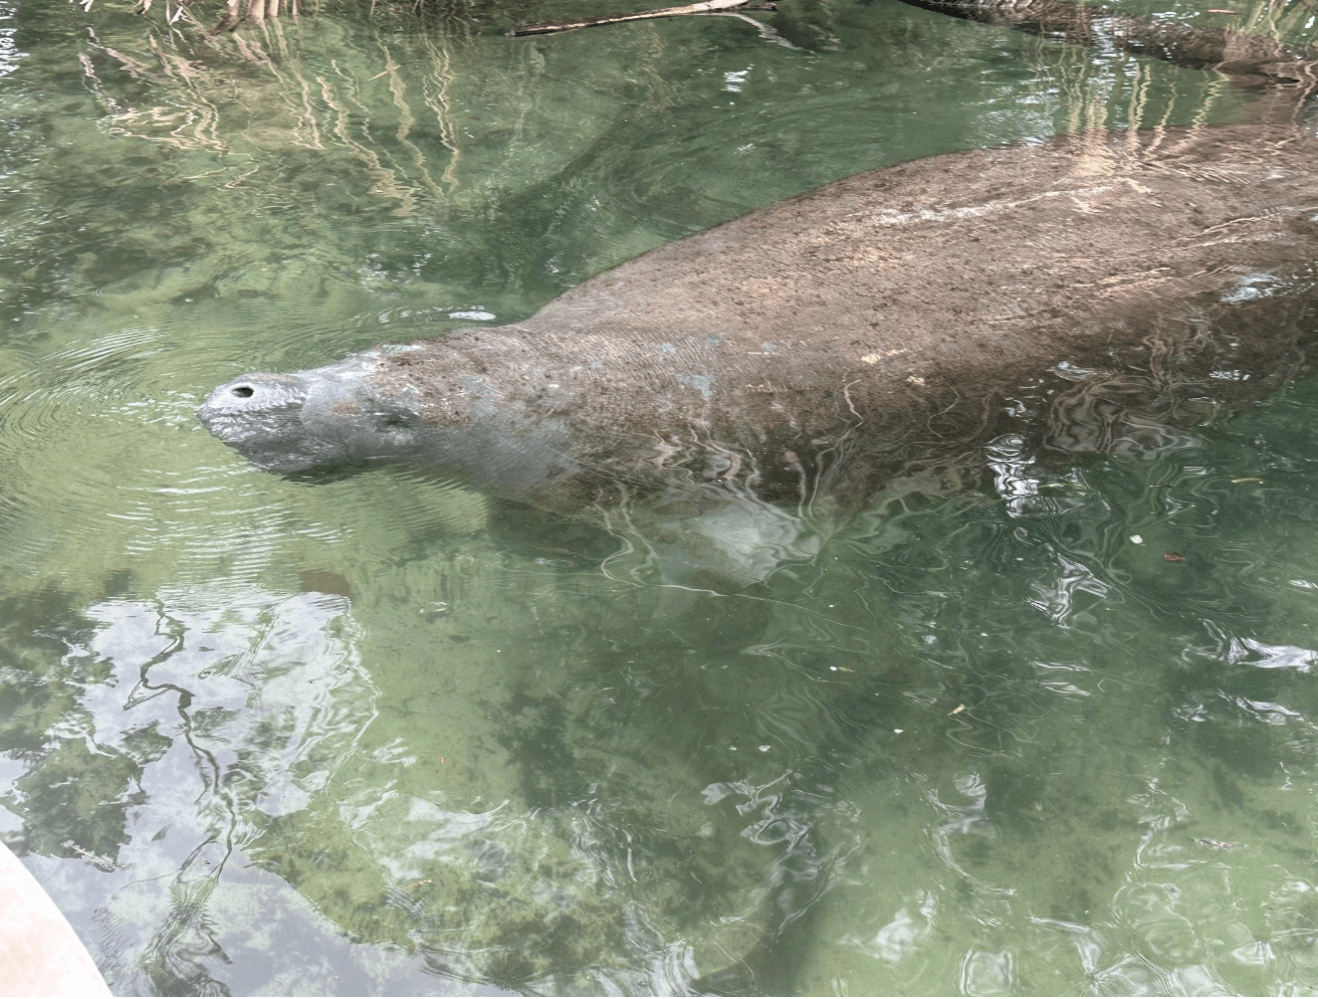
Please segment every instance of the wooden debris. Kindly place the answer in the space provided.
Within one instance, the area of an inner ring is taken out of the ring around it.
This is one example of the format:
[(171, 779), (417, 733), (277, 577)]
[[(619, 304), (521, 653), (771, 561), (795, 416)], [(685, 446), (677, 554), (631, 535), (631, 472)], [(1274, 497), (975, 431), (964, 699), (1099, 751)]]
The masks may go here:
[(561, 22), (552, 22), (513, 26), (507, 33), (508, 37), (516, 37), (551, 33), (625, 22), (665, 17), (719, 13), (732, 10), (777, 10), (774, 3), (750, 4), (748, 0), (704, 0), (697, 3), (620, 15), (614, 15)]

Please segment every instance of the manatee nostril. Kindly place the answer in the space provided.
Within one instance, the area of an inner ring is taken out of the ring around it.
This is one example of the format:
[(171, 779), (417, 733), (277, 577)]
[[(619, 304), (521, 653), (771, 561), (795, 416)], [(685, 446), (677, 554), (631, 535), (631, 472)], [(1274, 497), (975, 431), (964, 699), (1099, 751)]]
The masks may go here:
[(242, 385), (234, 387), (231, 391), (234, 396), (241, 398), (251, 398), (254, 394), (254, 389), (248, 385)]

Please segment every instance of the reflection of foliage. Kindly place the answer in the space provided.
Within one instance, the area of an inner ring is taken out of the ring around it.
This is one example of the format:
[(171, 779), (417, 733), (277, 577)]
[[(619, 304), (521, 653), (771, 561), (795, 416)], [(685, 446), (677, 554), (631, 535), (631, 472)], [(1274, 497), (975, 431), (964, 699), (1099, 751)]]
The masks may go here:
[[(96, 651), (97, 625), (85, 611), (75, 611), (75, 597), (49, 588), (32, 595), (10, 596), (0, 602), (0, 750), (27, 763), (26, 769), (13, 783), (2, 804), (24, 818), (22, 832), (12, 844), (19, 853), (78, 858), (104, 875), (131, 869), (116, 859), (131, 842), (132, 814), (151, 809), (152, 799), (141, 785), (150, 765), (159, 763), (175, 743), (176, 733), (161, 732), (160, 717), (114, 729), (115, 717), (88, 709), (87, 698), (114, 693), (117, 681), (134, 672)], [(219, 953), (204, 905), (220, 870), (206, 863), (190, 878), (185, 864), (183, 876), (170, 887), (170, 910), (149, 949), (144, 968), (154, 994), (217, 995), (227, 991), (205, 971), (210, 958)], [(132, 691), (120, 689), (119, 697), (131, 697)]]
[(150, 725), (129, 735), (132, 743), (142, 756), (95, 744), (93, 721), (79, 703), (86, 686), (105, 681), (106, 665), (88, 651), (92, 625), (73, 610), (73, 597), (48, 588), (29, 598), (10, 596), (0, 602), (0, 750), (29, 764), (3, 804), (25, 818), (20, 851), (73, 857), (80, 852), (112, 858), (125, 841), (126, 811), (144, 799), (137, 783), (142, 766), (159, 748), (159, 736)]
[(170, 912), (152, 942), (143, 967), (157, 995), (217, 996), (231, 994), (225, 985), (210, 974), (207, 967), (230, 963), (217, 941), (214, 921), (207, 910), (207, 902), (217, 884), (217, 873), (199, 880), (178, 880), (169, 887)]
[[(438, 619), (399, 613), (398, 598), (370, 578), (351, 581), (368, 639), (361, 652), (391, 686), (364, 747), (304, 784), (315, 788), (302, 808), (279, 811), (263, 804), (244, 807), (246, 855), (283, 877), (357, 940), (391, 942), (417, 952), (438, 975), (532, 990), (597, 989), (606, 981), (629, 982), (625, 991), (653, 991), (645, 970), (676, 954), (702, 970), (721, 970), (745, 957), (765, 932), (763, 907), (772, 891), (775, 847), (752, 842), (742, 834), (749, 819), (731, 806), (753, 791), (728, 791), (728, 804), (712, 809), (698, 794), (709, 775), (691, 770), (693, 747), (666, 725), (662, 734), (624, 707), (598, 712), (599, 653), (616, 645), (616, 634), (584, 629), (609, 593), (603, 578), (591, 573), (556, 598), (553, 572), (524, 570), (492, 587), (476, 586), (444, 558), (408, 564), (408, 592), (444, 593), (463, 607), (462, 614)], [(541, 657), (568, 642), (574, 655), (527, 689), (526, 675), (538, 674)], [(427, 664), (414, 677), (384, 667), (393, 662)], [(252, 751), (251, 770), (269, 769), (269, 749)], [(615, 600), (612, 611), (621, 632), (634, 623)], [(750, 810), (774, 814), (788, 810), (774, 801)], [(716, 723), (698, 741), (721, 738)], [(542, 619), (555, 622), (554, 634), (543, 634)], [(584, 600), (588, 584), (605, 592)], [(536, 613), (516, 613), (523, 600)]]
[[(513, 20), (525, 20), (530, 10), (543, 5), (534, 0), (374, 0), (340, 0), (336, 3), (318, 0), (310, 12), (305, 0), (158, 0), (126, 0), (100, 0), (130, 5), (141, 13), (157, 12), (169, 25), (186, 24), (218, 34), (234, 31), (245, 26), (256, 32), (275, 25), (280, 19), (289, 20), (310, 13), (343, 13), (366, 10), (373, 16), (383, 19), (424, 23), (433, 22), (470, 24), (493, 19), (505, 26)], [(73, 0), (89, 10), (97, 0)]]
[[(81, 263), (98, 292), (114, 282), (128, 261), (173, 257), (178, 264), (159, 278), (159, 296), (192, 303), (209, 297), (283, 295), (314, 282), (415, 295), (424, 281), (458, 295), (518, 296), (513, 312), (528, 309), (568, 285), (632, 253), (832, 176), (809, 172), (818, 151), (851, 144), (855, 170), (891, 153), (886, 133), (866, 153), (857, 136), (819, 136), (799, 115), (793, 91), (771, 79), (798, 55), (770, 46), (747, 84), (781, 124), (749, 127), (734, 144), (704, 120), (682, 147), (682, 166), (642, 152), (721, 92), (719, 78), (745, 68), (728, 32), (641, 28), (535, 40), (509, 40), (495, 29), (501, 18), (528, 14), (527, 4), (428, 3), (369, 11), (354, 0), (339, 0), (297, 20), (285, 17), (222, 38), (156, 28), (145, 36), (100, 29), (84, 50), (83, 81), (100, 103), (109, 135), (147, 140), (176, 152), (174, 165), (112, 178), (119, 191), (142, 203), (151, 245), (88, 255)], [(1116, 68), (1078, 47), (1052, 46), (1036, 53), (1044, 90), (1074, 95), (1057, 127), (1076, 131), (1118, 124), (1156, 126), (1237, 115), (1243, 93), (1227, 81), (1187, 96), (1176, 74), (1144, 64)], [(859, 50), (858, 37), (888, 26), (861, 7), (826, 14), (812, 5), (773, 25), (796, 45)], [(935, 77), (959, 40), (916, 21), (921, 36), (880, 38), (880, 61), (924, 60)], [(1252, 1), (1231, 23), (1274, 38), (1302, 29), (1301, 7)], [(483, 237), (489, 216), (521, 220), (515, 235), (496, 246)], [(965, 141), (989, 144), (1015, 136), (995, 133), (992, 115), (970, 125)], [(687, 162), (703, 158), (722, 141), (731, 148), (694, 184)], [(313, 258), (280, 224), (305, 204), (299, 235), (317, 247)], [(351, 248), (331, 226), (351, 214), (365, 245)], [(892, 86), (891, 74), (865, 71), (854, 80), (856, 91)], [(110, 180), (87, 166), (87, 198), (96, 198)], [(98, 212), (89, 229), (110, 232), (112, 220)]]
[(102, 857), (114, 857), (125, 840), (126, 810), (145, 802), (145, 795), (137, 786), (141, 767), (124, 755), (95, 752), (80, 740), (57, 740), (48, 752), (13, 785), (21, 795), (21, 810), (33, 820), (25, 825), (26, 851), (72, 856), (82, 852), (64, 844), (70, 843)]
[(47, 734), (76, 700), (76, 684), (93, 678), (99, 670), (84, 648), (92, 626), (73, 611), (71, 596), (52, 589), (46, 589), (32, 597), (6, 596), (0, 603), (0, 713), (0, 739), (6, 752), (27, 759), (39, 757), (47, 745)]
[[(102, 215), (90, 225), (93, 236), (115, 239), (115, 253), (82, 254), (72, 278), (49, 282), (190, 303), (217, 297), (286, 296), (311, 285), (329, 286), (319, 298), (395, 292), (401, 306), (451, 284), (456, 305), (471, 308), (473, 295), (517, 295), (526, 271), (563, 273), (559, 283), (530, 292), (536, 304), (600, 264), (542, 263), (583, 224), (598, 228), (607, 217), (565, 208), (562, 195), (590, 201), (588, 190), (547, 188), (576, 158), (589, 156), (625, 106), (651, 90), (661, 100), (675, 54), (647, 38), (612, 38), (581, 60), (578, 41), (559, 44), (551, 67), (538, 43), (512, 43), (498, 34), (472, 35), (449, 23), (443, 30), (389, 30), (360, 18), (321, 18), (213, 40), (192, 33), (168, 38), (117, 33), (107, 23), (85, 48), (82, 77), (99, 104), (112, 144), (129, 136), (161, 147), (148, 169), (106, 176), (98, 156), (68, 170), (83, 170), (88, 192), (115, 185), (118, 204), (133, 202), (138, 210), (129, 229)], [(488, 215), (520, 219), (525, 232), (558, 230), (549, 241), (519, 237), (496, 247), (482, 243)], [(606, 233), (578, 244), (612, 249), (606, 263), (659, 241), (643, 232), (639, 245)], [(137, 260), (174, 260), (173, 266), (145, 275), (129, 270)], [(360, 246), (345, 240), (340, 220), (352, 215)], [(336, 311), (352, 315), (351, 301)]]

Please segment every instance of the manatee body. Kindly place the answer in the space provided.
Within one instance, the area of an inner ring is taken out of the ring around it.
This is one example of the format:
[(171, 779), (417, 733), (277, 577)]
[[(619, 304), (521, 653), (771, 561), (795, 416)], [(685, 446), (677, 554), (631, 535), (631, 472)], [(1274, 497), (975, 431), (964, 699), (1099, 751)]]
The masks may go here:
[(465, 330), (291, 374), (248, 374), (214, 390), (198, 411), (205, 427), (263, 468), (280, 472), (399, 459), (418, 462), (486, 492), (568, 515), (635, 502), (680, 512), (730, 500), (858, 508), (894, 477), (934, 466), (965, 471), (982, 464), (983, 445), (1010, 433), (1018, 449), (1069, 454), (1157, 441), (1166, 428), (1203, 419), (1217, 407), (1257, 398), (1303, 367), (1318, 325), (1313, 262), (1318, 261), (1318, 140), (1291, 126), (1231, 125), (1061, 136), (1038, 145), (954, 153), (859, 174), (777, 203), (638, 257), (571, 290), (521, 324)]

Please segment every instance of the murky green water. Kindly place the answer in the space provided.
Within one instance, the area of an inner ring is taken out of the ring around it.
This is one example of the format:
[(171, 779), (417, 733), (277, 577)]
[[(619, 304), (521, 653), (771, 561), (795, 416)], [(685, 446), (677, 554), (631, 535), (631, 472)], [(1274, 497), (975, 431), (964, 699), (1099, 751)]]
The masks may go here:
[[(0, 803), (0, 830), (74, 922), (116, 993), (295, 994), (693, 991), (870, 994), (1313, 993), (1318, 987), (1318, 687), (1318, 380), (1157, 453), (1041, 471), (999, 448), (992, 487), (950, 496), (893, 498), (832, 532), (817, 556), (779, 566), (753, 595), (673, 595), (643, 581), (607, 534), (499, 508), (397, 471), (310, 485), (256, 472), (196, 426), (191, 409), (211, 386), (245, 370), (319, 365), (375, 343), (525, 316), (559, 291), (636, 252), (838, 176), (902, 159), (1085, 127), (1233, 120), (1258, 112), (1256, 95), (1203, 75), (1059, 46), (886, 3), (785, 1), (767, 38), (739, 18), (680, 19), (512, 42), (501, 24), (598, 12), (587, 5), (512, 3), (484, 18), (455, 3), (419, 21), (349, 5), (213, 43), (108, 0), (92, 5), (0, 1)], [(1314, 25), (1279, 8), (1285, 39), (1313, 42)]]

